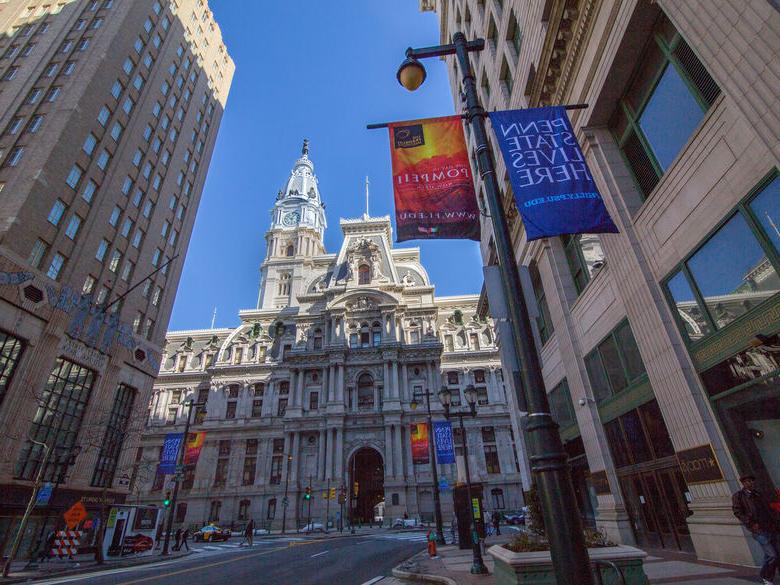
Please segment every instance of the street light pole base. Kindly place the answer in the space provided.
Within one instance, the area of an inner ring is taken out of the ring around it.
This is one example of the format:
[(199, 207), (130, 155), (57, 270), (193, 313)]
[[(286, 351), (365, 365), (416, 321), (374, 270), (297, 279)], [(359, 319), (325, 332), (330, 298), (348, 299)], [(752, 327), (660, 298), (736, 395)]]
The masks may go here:
[(469, 573), (473, 574), (488, 575), (489, 573), (488, 569), (482, 562), (478, 563), (476, 562), (472, 564), (472, 566)]

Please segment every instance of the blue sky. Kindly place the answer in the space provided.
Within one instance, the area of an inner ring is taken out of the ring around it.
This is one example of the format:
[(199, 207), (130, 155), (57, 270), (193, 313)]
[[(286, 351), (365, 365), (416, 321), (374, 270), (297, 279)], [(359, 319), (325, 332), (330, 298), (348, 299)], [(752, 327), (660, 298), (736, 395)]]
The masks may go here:
[[(434, 59), (427, 62), (428, 78), (422, 88), (411, 94), (398, 85), (394, 75), (407, 47), (439, 44), (437, 14), (419, 12), (417, 0), (382, 1), (374, 0), (239, 2), (233, 0), (209, 0), (229, 51), (236, 64), (236, 72), (221, 126), (187, 256), (169, 328), (175, 330), (209, 327), (213, 308), (217, 307), (216, 326), (236, 326), (238, 310), (256, 306), (259, 281), (259, 267), (265, 252), (264, 234), (270, 222), (269, 211), (300, 150), (303, 138), (308, 138), (329, 223), (325, 238), (326, 250), (336, 252), (341, 242), (339, 217), (358, 217), (364, 209), (364, 177), (371, 177), (371, 215), (394, 214), (387, 130), (365, 130), (366, 123), (439, 116), (455, 113), (443, 62)], [(422, 259), (440, 295), (478, 293), (483, 280), (477, 242), (449, 240), (406, 242), (400, 247), (420, 246)]]

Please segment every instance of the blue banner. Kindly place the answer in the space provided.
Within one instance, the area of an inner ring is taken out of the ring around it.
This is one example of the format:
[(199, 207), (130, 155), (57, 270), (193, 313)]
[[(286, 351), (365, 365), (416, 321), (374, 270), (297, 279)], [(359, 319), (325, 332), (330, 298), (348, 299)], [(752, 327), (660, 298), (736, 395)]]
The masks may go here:
[(564, 107), (563, 106), (494, 112), (489, 113), (495, 136), (500, 145), (513, 189), (517, 206), (522, 218), (529, 241), (546, 237), (582, 233), (617, 233), (618, 229), (609, 216), (577, 141)]
[(183, 438), (183, 433), (168, 433), (165, 437), (161, 459), (158, 469), (158, 473), (165, 474), (174, 474), (176, 470), (176, 465)]
[(453, 433), (450, 421), (433, 421), (434, 442), (436, 451), (436, 459), (438, 464), (450, 464), (455, 463), (455, 457), (453, 443)]

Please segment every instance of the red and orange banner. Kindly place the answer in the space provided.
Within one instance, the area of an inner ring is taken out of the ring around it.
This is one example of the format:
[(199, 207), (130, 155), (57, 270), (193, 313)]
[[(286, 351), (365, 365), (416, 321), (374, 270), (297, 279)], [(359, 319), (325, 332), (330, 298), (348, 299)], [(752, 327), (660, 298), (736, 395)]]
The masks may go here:
[(205, 441), (206, 432), (197, 432), (193, 433), (189, 433), (185, 444), (185, 448), (183, 464), (186, 465), (196, 465), (201, 451)]
[(473, 179), (460, 115), (439, 118), (389, 123), (389, 127), (398, 242), (415, 239), (463, 239), (480, 240), (479, 212), (473, 183)]
[(428, 428), (426, 423), (412, 423), (410, 426), (411, 447), (413, 464), (425, 464), (429, 463), (429, 451)]

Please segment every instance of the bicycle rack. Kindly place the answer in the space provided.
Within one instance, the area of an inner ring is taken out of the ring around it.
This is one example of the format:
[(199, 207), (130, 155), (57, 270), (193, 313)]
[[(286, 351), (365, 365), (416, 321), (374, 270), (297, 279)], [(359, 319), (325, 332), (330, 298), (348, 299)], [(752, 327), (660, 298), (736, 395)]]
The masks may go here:
[(620, 581), (622, 585), (626, 585), (626, 581), (625, 577), (621, 568), (617, 566), (614, 562), (607, 560), (591, 560), (591, 565), (597, 567), (595, 572), (597, 581), (599, 585), (603, 585), (603, 581), (601, 573), (598, 569), (599, 565), (605, 566), (613, 569), (619, 575)]

